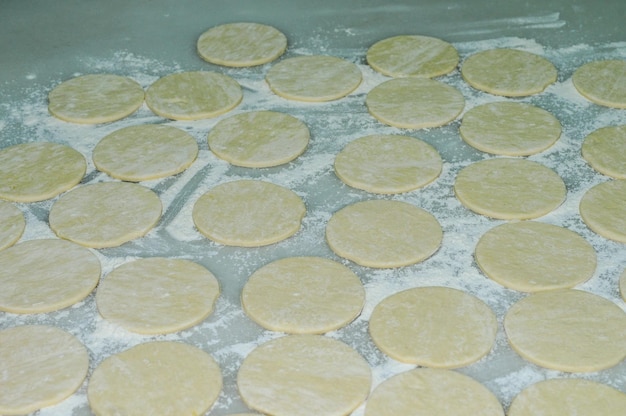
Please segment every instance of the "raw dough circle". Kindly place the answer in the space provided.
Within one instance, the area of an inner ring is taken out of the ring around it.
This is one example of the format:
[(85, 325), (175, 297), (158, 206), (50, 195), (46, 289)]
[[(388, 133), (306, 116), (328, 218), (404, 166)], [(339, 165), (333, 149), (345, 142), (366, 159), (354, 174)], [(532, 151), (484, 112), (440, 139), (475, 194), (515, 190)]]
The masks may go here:
[(72, 305), (83, 299), (91, 293), (98, 283), (101, 272), (101, 266), (97, 257), (88, 249), (68, 241), (56, 239), (42, 239), (25, 241), (0, 252), (0, 310), (15, 313), (43, 313), (58, 310)]
[(223, 74), (207, 71), (192, 71), (172, 74), (162, 77), (151, 85), (146, 92), (146, 104), (156, 114), (163, 117), (176, 120), (196, 120), (216, 117), (233, 109), (240, 103), (243, 97), (241, 86), (232, 78)]
[(278, 260), (264, 266), (252, 274), (243, 288), (241, 298), (243, 308), (250, 318), (265, 328), (274, 331), (305, 334), (320, 334), (340, 328), (352, 321), (361, 313), (365, 300), (365, 291), (360, 280), (349, 268), (332, 260), (316, 257), (292, 257)]
[(367, 63), (375, 70), (385, 75), (393, 77), (405, 77), (410, 76), (431, 78), (446, 74), (454, 70), (459, 63), (459, 55), (455, 48), (449, 43), (434, 37), (414, 35), (401, 35), (384, 39), (373, 44), (368, 50), (366, 55)]
[(385, 194), (393, 194), (411, 191), (425, 186), (435, 180), (441, 172), (443, 163), (441, 157), (435, 148), (420, 139), (398, 135), (371, 135), (360, 138), (349, 143), (335, 158), (334, 167), (336, 175), (345, 183), (352, 187), (374, 193)]
[(566, 188), (564, 182), (554, 171), (536, 162), (525, 159), (503, 158), (494, 158), (476, 162), (464, 168), (458, 173), (454, 186), (455, 195), (464, 206), (479, 214), (494, 218), (508, 220), (520, 220), (537, 218), (549, 213), (562, 204), (566, 196)]
[(622, 60), (605, 60), (587, 63), (583, 65), (576, 70), (572, 77), (573, 84), (579, 93), (586, 98), (594, 103), (609, 107), (626, 109), (626, 61)]
[(95, 124), (115, 121), (129, 116), (141, 107), (144, 101), (144, 90), (137, 82), (127, 77), (109, 74), (90, 74), (71, 79), (60, 84), (49, 93), (49, 112), (54, 116), (64, 121), (83, 124)]
[(624, 270), (621, 275), (620, 277), (619, 284), (619, 288), (622, 299), (624, 299), (626, 302), (626, 270)]
[(198, 230), (208, 238), (220, 244), (245, 247), (254, 247), (272, 244), (283, 240), (293, 235), (300, 229), (302, 220), (306, 212), (306, 208), (301, 198), (291, 190), (271, 183), (257, 180), (239, 180), (221, 184), (213, 188), (201, 196), (194, 205), (192, 213), (193, 220)]
[(338, 57), (316, 55), (314, 56), (303, 56), (286, 59), (276, 64), (267, 72), (266, 80), (271, 90), (279, 96), (292, 100), (310, 102), (322, 102), (334, 100), (344, 97), (356, 89), (362, 81), (362, 75), (358, 67), (353, 63)]
[(76, 150), (64, 145), (46, 142), (33, 142), (14, 145), (0, 151), (0, 198), (17, 202), (34, 202), (50, 199), (72, 188), (81, 181), (86, 171), (86, 162), (84, 156)]
[(384, 381), (375, 388), (367, 402), (365, 410), (365, 416), (394, 416), (401, 415), (424, 416), (455, 415), (492, 416), (504, 416), (503, 409), (495, 395), (484, 386), (470, 377), (451, 370), (424, 368), (418, 368), (406, 372), (400, 373)]
[(587, 226), (596, 233), (606, 238), (619, 242), (626, 243), (626, 212), (624, 209), (626, 202), (626, 180), (616, 179), (596, 185), (589, 189), (583, 196), (580, 202), (579, 209), (580, 215)]
[(462, 139), (471, 146), (479, 150), (493, 154), (509, 156), (527, 156), (541, 152), (549, 148), (559, 139), (562, 129), (560, 123), (550, 112), (526, 103), (501, 101), (484, 104), (471, 109), (464, 115), (459, 129)]
[(171, 126), (147, 124), (126, 127), (115, 131), (101, 139), (94, 149), (93, 154), (93, 160), (96, 168), (114, 178), (126, 181), (136, 182), (161, 178), (179, 173), (188, 168), (196, 158), (198, 153), (198, 145), (194, 137), (182, 130)]
[(592, 277), (596, 269), (597, 257), (594, 247), (578, 234), (565, 228), (549, 224), (532, 221), (522, 221), (502, 224), (490, 230), (481, 237), (475, 249), (476, 261), (483, 272), (490, 278), (508, 288), (526, 292), (533, 292), (557, 289), (570, 288), (586, 281)]
[(215, 125), (208, 135), (208, 146), (219, 157), (237, 166), (257, 168), (277, 166), (288, 162), (296, 158), (304, 152), (309, 142), (310, 134), (308, 127), (301, 120), (289, 115), (272, 111), (254, 111), (236, 115), (222, 120)]
[(619, 126), (609, 126), (598, 129), (588, 135), (585, 139), (582, 146), (582, 155), (592, 168), (605, 175), (618, 179), (626, 179), (626, 124)]
[(251, 408), (260, 412), (277, 416), (294, 416), (323, 415), (334, 416), (347, 415), (364, 402), (370, 392), (371, 380), (371, 371), (367, 362), (353, 349), (340, 341), (319, 335), (288, 335), (265, 343), (256, 348), (244, 359), (237, 376), (237, 383), (242, 400)]
[(24, 325), (0, 331), (0, 382), (0, 415), (17, 415), (28, 414), (41, 408), (57, 404), (70, 396), (82, 385), (89, 368), (89, 356), (87, 350), (77, 338), (65, 331), (55, 327), (39, 325)]
[(461, 93), (453, 87), (438, 81), (426, 78), (412, 78), (398, 78), (386, 81), (373, 88), (367, 95), (365, 103), (370, 114), (383, 123), (395, 127), (411, 129), (418, 129), (442, 126), (454, 120), (463, 111), (465, 100)]
[(547, 86), (557, 81), (557, 71), (554, 65), (546, 59), (536, 54), (520, 50), (502, 48), (482, 51), (467, 58), (461, 68), (461, 73), (466, 82), (471, 86), (479, 90), (496, 95), (514, 97), (528, 96), (542, 92)]
[(0, 199), (0, 250), (10, 247), (18, 241), (24, 232), (26, 224), (24, 216), (21, 210), (9, 202), (1, 201)]
[(435, 217), (427, 211), (405, 202), (385, 200), (369, 200), (352, 204), (337, 211), (330, 219), (326, 228), (326, 239), (331, 249), (338, 255), (364, 266), (378, 268), (387, 268), (404, 266), (414, 264), (424, 260), (434, 254), (441, 245), (443, 234), (441, 226)]
[(466, 366), (477, 361), (489, 353), (495, 340), (497, 329), (497, 322), (495, 314), (486, 304), (477, 298), (460, 290), (444, 287), (422, 287), (405, 290), (388, 297), (375, 306), (369, 321), (369, 331), (372, 339), (379, 349), (392, 358), (402, 362), (428, 367), (452, 369)]
[(153, 191), (138, 184), (123, 182), (102, 182), (82, 186), (64, 195), (53, 204), (49, 216), (49, 223), (52, 230), (60, 237), (88, 247), (97, 248), (114, 247), (136, 238), (142, 237), (152, 229), (160, 219), (162, 208), (161, 200)]
[(209, 29), (200, 36), (197, 42), (197, 51), (201, 58), (210, 63), (232, 67), (243, 67), (260, 65), (273, 61), (285, 52), (287, 45), (287, 38), (283, 33), (271, 26), (257, 23), (238, 22), (219, 25)]
[(222, 388), (222, 376), (219, 366), (210, 355), (198, 348), (181, 342), (165, 341), (143, 343), (107, 358), (95, 369), (90, 379), (87, 392), (89, 403), (95, 414), (102, 415), (121, 414), (131, 416), (153, 415), (158, 416), (204, 414), (216, 401)]
[(155, 257), (136, 260), (118, 267), (106, 276), (97, 289), (96, 298), (98, 310), (104, 318), (133, 332), (150, 335), (176, 332), (190, 327), (200, 322), (210, 315), (220, 291), (218, 282), (212, 273), (200, 265), (188, 260)]
[(612, 302), (597, 295), (578, 290), (563, 289), (534, 293), (519, 301), (510, 308), (504, 319), (504, 327), (511, 347), (524, 358), (533, 363), (549, 369), (572, 372), (595, 372), (615, 366), (626, 357), (626, 313)]

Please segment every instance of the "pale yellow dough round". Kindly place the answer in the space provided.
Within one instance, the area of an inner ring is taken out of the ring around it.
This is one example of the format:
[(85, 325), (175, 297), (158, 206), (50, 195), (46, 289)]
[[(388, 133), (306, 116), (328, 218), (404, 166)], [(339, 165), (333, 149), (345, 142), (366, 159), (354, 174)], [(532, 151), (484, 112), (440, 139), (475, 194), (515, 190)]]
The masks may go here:
[(92, 410), (98, 416), (123, 414), (129, 416), (139, 416), (201, 415), (206, 413), (218, 398), (222, 388), (222, 376), (219, 366), (209, 354), (198, 348), (181, 342), (165, 341), (143, 343), (107, 358), (98, 365), (91, 376), (87, 392), (89, 403)]
[(374, 193), (385, 194), (395, 194), (411, 191), (425, 186), (435, 180), (441, 172), (443, 163), (440, 155), (434, 147), (419, 139), (407, 136), (395, 135), (370, 135), (352, 141), (336, 156), (334, 164), (335, 173), (342, 181), (352, 187)]
[(72, 395), (83, 383), (89, 368), (89, 356), (87, 350), (79, 340), (68, 332), (52, 326), (36, 325), (26, 325), (0, 330), (0, 404), (0, 415), (19, 415), (28, 414), (44, 407), (55, 405)]
[(11, 203), (0, 200), (0, 251), (15, 244), (21, 237), (25, 229), (26, 223), (24, 215), (21, 210)]
[(622, 299), (624, 299), (626, 302), (626, 270), (624, 270), (620, 276), (619, 283), (619, 289)]
[(609, 126), (598, 129), (588, 135), (585, 139), (582, 146), (582, 155), (592, 168), (605, 175), (618, 179), (626, 179), (626, 125)]
[(572, 80), (575, 87), (580, 94), (592, 102), (603, 106), (624, 109), (626, 108), (626, 60), (603, 60), (588, 63), (583, 65), (576, 70), (572, 76)]
[(626, 212), (624, 209), (626, 202), (626, 180), (616, 179), (610, 181), (601, 183), (590, 188), (583, 196), (580, 202), (579, 209), (580, 215), (587, 226), (596, 233), (606, 238), (619, 242), (626, 243)]

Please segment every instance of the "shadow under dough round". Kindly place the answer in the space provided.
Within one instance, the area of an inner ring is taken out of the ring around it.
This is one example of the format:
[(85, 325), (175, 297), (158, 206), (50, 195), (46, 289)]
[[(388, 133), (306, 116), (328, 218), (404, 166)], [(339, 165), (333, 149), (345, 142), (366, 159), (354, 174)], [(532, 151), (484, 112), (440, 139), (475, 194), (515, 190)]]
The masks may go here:
[(621, 125), (617, 126), (610, 126), (599, 128), (588, 135), (585, 139), (582, 145), (582, 155), (592, 168), (605, 175), (618, 179), (626, 179), (626, 125)]
[(12, 203), (0, 200), (0, 250), (3, 250), (15, 244), (21, 237), (26, 227), (26, 223), (24, 215), (21, 210), (14, 205)]
[(601, 60), (587, 63), (578, 68), (574, 73), (572, 77), (572, 81), (577, 91), (583, 96), (594, 103), (608, 107), (626, 109), (626, 60)]
[(582, 219), (587, 226), (593, 231), (603, 237), (619, 242), (626, 243), (626, 210), (624, 210), (624, 204), (626, 200), (626, 180), (619, 179), (615, 179), (594, 186), (584, 193), (579, 205), (579, 211)]

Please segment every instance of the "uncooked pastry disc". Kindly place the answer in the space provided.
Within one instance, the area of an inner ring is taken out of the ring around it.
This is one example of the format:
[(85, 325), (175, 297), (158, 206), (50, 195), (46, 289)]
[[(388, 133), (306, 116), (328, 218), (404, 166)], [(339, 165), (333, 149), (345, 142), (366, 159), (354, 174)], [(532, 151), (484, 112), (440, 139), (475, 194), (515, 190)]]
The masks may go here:
[(87, 350), (79, 340), (67, 332), (56, 327), (40, 325), (27, 325), (0, 330), (0, 402), (0, 415), (16, 415), (29, 414), (41, 408), (57, 404), (70, 396), (82, 385), (89, 368), (89, 356)]
[(246, 247), (254, 247), (272, 244), (283, 240), (294, 234), (300, 229), (302, 220), (306, 212), (306, 208), (301, 198), (291, 190), (271, 183), (257, 180), (237, 180), (216, 186), (201, 196), (194, 205), (192, 213), (193, 220), (198, 230), (204, 235), (210, 239), (221, 244)]
[(582, 146), (582, 155), (592, 168), (601, 173), (617, 179), (626, 179), (626, 125), (609, 126), (598, 129), (588, 135), (585, 139)]
[(274, 65), (267, 73), (266, 80), (271, 90), (276, 94), (286, 99), (309, 102), (322, 102), (334, 100), (344, 97), (356, 89), (361, 83), (362, 75), (358, 67), (353, 63), (338, 57), (318, 55), (312, 56), (303, 56), (286, 59)]
[(146, 124), (126, 127), (115, 131), (101, 139), (94, 149), (93, 154), (93, 160), (97, 169), (117, 179), (134, 182), (156, 179), (180, 173), (189, 167), (197, 157), (198, 151), (198, 145), (194, 137), (184, 131), (174, 127), (163, 125)]
[(225, 24), (210, 28), (200, 36), (197, 42), (197, 50), (199, 55), (208, 62), (229, 67), (243, 67), (260, 65), (273, 61), (284, 53), (287, 46), (287, 38), (283, 33), (273, 27), (258, 23), (238, 22)]
[(586, 281), (593, 276), (597, 263), (597, 256), (594, 247), (578, 234), (565, 228), (554, 225), (532, 221), (522, 221), (502, 224), (490, 230), (481, 237), (476, 246), (475, 253), (476, 261), (483, 272), (490, 278), (508, 288), (526, 292), (570, 288)]
[(463, 117), (459, 132), (464, 141), (476, 149), (493, 154), (509, 156), (526, 156), (542, 152), (554, 144), (560, 137), (562, 128), (559, 122), (550, 112), (526, 103), (501, 101), (484, 104), (470, 109)]
[(494, 158), (473, 163), (463, 169), (458, 173), (454, 186), (455, 193), (460, 202), (469, 209), (479, 214), (498, 219), (513, 220), (534, 219), (549, 213), (562, 204), (566, 197), (566, 188), (564, 182), (554, 171), (536, 162), (525, 159), (503, 158)]
[(615, 366), (626, 357), (626, 313), (614, 303), (597, 295), (578, 290), (564, 289), (534, 293), (519, 301), (510, 308), (504, 319), (504, 327), (511, 347), (524, 358), (531, 362), (546, 368), (562, 371), (575, 372), (595, 372)]
[(580, 94), (594, 103), (609, 107), (626, 109), (626, 61), (622, 60), (604, 60), (587, 63), (577, 69), (572, 76), (572, 80), (575, 87)]
[(11, 246), (17, 242), (23, 234), (26, 224), (24, 216), (21, 210), (9, 202), (3, 201), (0, 200), (0, 251)]
[(331, 249), (338, 255), (364, 266), (379, 268), (399, 267), (417, 263), (431, 256), (440, 246), (443, 235), (441, 226), (435, 217), (427, 211), (405, 202), (385, 200), (370, 200), (355, 203), (339, 210), (330, 219), (326, 228), (326, 239)]
[(336, 175), (345, 183), (352, 187), (374, 193), (385, 194), (393, 194), (411, 191), (425, 186), (435, 180), (442, 171), (442, 159), (436, 149), (427, 143), (419, 139), (411, 137), (398, 135), (371, 135), (360, 138), (349, 143), (335, 158), (334, 167)]
[(136, 260), (118, 267), (106, 276), (97, 289), (96, 298), (98, 310), (104, 318), (133, 332), (144, 334), (161, 334), (179, 331), (197, 324), (210, 315), (220, 291), (218, 282), (212, 273), (200, 265), (188, 260), (155, 257)]
[(274, 261), (262, 267), (252, 274), (243, 288), (241, 298), (243, 308), (250, 318), (265, 328), (286, 333), (319, 334), (334, 330), (344, 326), (356, 318), (362, 310), (365, 300), (365, 291), (360, 280), (349, 268), (332, 260), (316, 257), (291, 257)]
[(233, 109), (241, 102), (243, 95), (240, 85), (232, 78), (223, 74), (207, 71), (197, 71), (193, 72), (184, 72), (167, 75), (154, 82), (148, 89), (146, 93), (146, 104), (156, 114), (163, 117), (176, 120), (193, 120), (211, 118), (221, 115)]
[(49, 223), (52, 230), (60, 237), (88, 247), (97, 248), (114, 247), (147, 234), (156, 224), (160, 218), (162, 210), (162, 205), (158, 195), (149, 189), (137, 184), (124, 182), (102, 182), (82, 186), (64, 195), (53, 204), (49, 216)]
[(372, 89), (367, 95), (365, 103), (371, 115), (383, 123), (391, 126), (410, 129), (418, 129), (442, 126), (451, 122), (463, 111), (465, 100), (461, 93), (453, 87), (438, 81), (425, 78), (396, 78), (382, 83)]
[(371, 380), (371, 371), (367, 362), (354, 350), (342, 342), (320, 335), (288, 335), (265, 343), (256, 348), (244, 359), (237, 376), (237, 383), (242, 400), (251, 408), (260, 412), (277, 416), (340, 416), (348, 414), (364, 402), (370, 392)]
[(144, 90), (137, 82), (127, 77), (109, 74), (91, 74), (77, 77), (64, 82), (53, 89), (49, 94), (49, 112), (54, 116), (64, 121), (83, 124), (95, 124), (115, 121), (129, 116), (142, 106), (144, 99)]
[(165, 341), (143, 343), (107, 358), (95, 369), (90, 379), (87, 392), (89, 403), (95, 414), (102, 415), (121, 414), (131, 416), (150, 415), (154, 416), (187, 415), (202, 415), (215, 403), (222, 388), (222, 376), (219, 366), (211, 356), (199, 348), (181, 342)]
[(50, 199), (72, 188), (81, 181), (86, 171), (86, 162), (84, 156), (76, 150), (64, 145), (46, 142), (34, 142), (10, 146), (0, 151), (0, 198), (17, 202), (34, 202)]
[(583, 196), (580, 202), (579, 209), (580, 215), (587, 226), (596, 233), (606, 238), (619, 242), (626, 243), (626, 211), (624, 208), (626, 205), (626, 180), (616, 179), (596, 185), (589, 189)]
[(239, 166), (257, 168), (277, 166), (288, 162), (296, 158), (304, 152), (309, 142), (310, 134), (308, 127), (300, 120), (292, 116), (278, 112), (270, 111), (254, 111), (236, 115), (222, 120), (216, 124), (208, 134), (208, 146), (219, 157), (234, 165)]

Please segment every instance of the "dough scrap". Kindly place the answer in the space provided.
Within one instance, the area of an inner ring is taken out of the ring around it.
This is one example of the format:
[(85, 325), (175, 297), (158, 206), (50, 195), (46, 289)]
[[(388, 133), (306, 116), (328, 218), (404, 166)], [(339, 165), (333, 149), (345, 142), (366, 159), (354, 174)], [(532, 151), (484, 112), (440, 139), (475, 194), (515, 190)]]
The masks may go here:
[(624, 209), (626, 202), (626, 180), (618, 179), (601, 183), (590, 188), (583, 196), (579, 205), (579, 211), (582, 218), (586, 225), (594, 232), (606, 238), (619, 242), (626, 243), (626, 212)]
[(441, 172), (443, 163), (438, 151), (428, 143), (416, 138), (398, 135), (370, 135), (352, 141), (336, 156), (334, 164), (335, 173), (342, 181), (352, 187), (374, 193), (387, 194), (393, 194), (411, 191), (425, 186), (435, 180)]
[(15, 244), (21, 237), (25, 229), (26, 224), (24, 216), (21, 210), (11, 203), (0, 200), (0, 251)]
[(622, 60), (604, 60), (602, 61), (590, 62), (579, 67), (574, 73), (572, 77), (573, 84), (580, 94), (592, 102), (603, 106), (624, 109), (626, 108), (626, 61)]
[(592, 168), (601, 173), (617, 179), (626, 179), (626, 125), (609, 126), (598, 129), (588, 135), (585, 139), (582, 146), (582, 155)]

